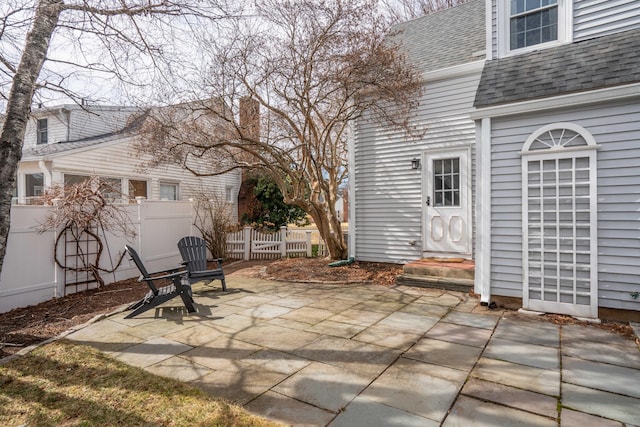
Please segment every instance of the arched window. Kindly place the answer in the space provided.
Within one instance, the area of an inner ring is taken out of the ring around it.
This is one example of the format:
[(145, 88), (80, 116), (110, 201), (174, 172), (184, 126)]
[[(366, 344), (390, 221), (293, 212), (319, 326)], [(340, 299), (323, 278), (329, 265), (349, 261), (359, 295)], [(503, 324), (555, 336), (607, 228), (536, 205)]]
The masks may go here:
[(523, 271), (524, 277), (523, 306), (528, 309), (587, 317), (597, 317), (597, 209), (596, 154), (598, 146), (590, 133), (580, 126), (570, 123), (556, 123), (539, 128), (526, 141), (522, 150), (523, 216)]

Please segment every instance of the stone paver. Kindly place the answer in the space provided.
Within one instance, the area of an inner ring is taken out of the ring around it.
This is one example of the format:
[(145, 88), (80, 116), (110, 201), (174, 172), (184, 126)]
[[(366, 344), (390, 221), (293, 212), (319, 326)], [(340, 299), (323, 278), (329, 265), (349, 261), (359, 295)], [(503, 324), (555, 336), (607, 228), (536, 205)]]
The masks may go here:
[(522, 315), (509, 315), (479, 307), (475, 299), (463, 293), (403, 286), (298, 284), (275, 282), (231, 275), (227, 276), (228, 291), (193, 285), (198, 314), (191, 314), (171, 303), (131, 319), (123, 319), (127, 313), (117, 313), (68, 335), (68, 339), (97, 348), (124, 362), (156, 374), (191, 383), (215, 396), (238, 402), (252, 412), (287, 425), (312, 426), (531, 426), (627, 427), (640, 425), (640, 352), (633, 341), (599, 328), (574, 325), (557, 325)]
[(451, 412), (443, 424), (444, 427), (470, 427), (468, 426), (480, 427), (512, 426), (525, 427), (557, 427), (557, 420), (551, 419), (495, 404), (474, 399), (469, 397), (461, 396), (456, 402)]

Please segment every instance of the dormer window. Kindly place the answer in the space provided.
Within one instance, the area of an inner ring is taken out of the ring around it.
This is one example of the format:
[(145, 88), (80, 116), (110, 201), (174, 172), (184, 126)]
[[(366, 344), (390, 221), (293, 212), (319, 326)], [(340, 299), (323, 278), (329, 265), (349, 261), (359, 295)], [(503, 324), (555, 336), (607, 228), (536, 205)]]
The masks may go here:
[(558, 38), (558, 7), (557, 0), (511, 0), (510, 17), (510, 49), (513, 50), (557, 40)]
[(498, 58), (513, 54), (526, 52), (556, 45), (560, 43), (572, 41), (572, 0), (496, 0), (497, 14), (497, 28)]
[(48, 120), (49, 119), (46, 118), (42, 119), (38, 119), (37, 122), (37, 144), (47, 144), (48, 142)]

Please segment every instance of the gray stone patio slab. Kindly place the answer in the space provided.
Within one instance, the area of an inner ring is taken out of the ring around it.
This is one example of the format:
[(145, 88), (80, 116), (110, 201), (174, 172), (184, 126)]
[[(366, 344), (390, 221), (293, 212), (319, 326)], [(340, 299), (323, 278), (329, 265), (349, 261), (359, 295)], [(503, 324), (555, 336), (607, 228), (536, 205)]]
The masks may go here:
[(482, 353), (482, 348), (468, 346), (434, 339), (423, 338), (403, 356), (407, 358), (461, 370), (470, 371)]
[(505, 319), (500, 321), (495, 330), (493, 337), (526, 343), (549, 346), (559, 348), (559, 327), (550, 323), (534, 320), (512, 319)]
[(331, 311), (336, 314), (341, 312), (352, 307), (359, 303), (351, 299), (347, 299), (336, 297), (330, 298), (324, 298), (313, 302), (307, 305), (308, 307), (317, 308), (323, 309)]
[(464, 299), (461, 293), (446, 291), (434, 290), (433, 294), (422, 296), (416, 301), (421, 303), (434, 304), (449, 307), (454, 307), (461, 303)]
[(292, 311), (291, 308), (270, 304), (263, 304), (258, 306), (239, 312), (239, 314), (260, 319), (270, 319), (278, 317)]
[(381, 301), (397, 302), (399, 303), (408, 304), (414, 301), (419, 297), (412, 295), (392, 289), (387, 289), (385, 292), (372, 298), (372, 300)]
[(582, 339), (578, 340), (565, 340), (564, 327), (563, 330), (563, 344), (562, 351), (563, 355), (575, 357), (582, 359), (622, 366), (636, 369), (640, 369), (640, 353), (637, 346), (633, 341), (629, 340), (620, 341), (614, 340), (610, 343), (605, 343), (594, 341), (590, 341)]
[(316, 361), (332, 365), (363, 376), (367, 378), (373, 379), (398, 357), (401, 352), (384, 347), (352, 340), (335, 337), (321, 337), (315, 341), (295, 351), (294, 354), (299, 357)]
[(401, 312), (395, 312), (381, 320), (377, 324), (396, 329), (400, 331), (411, 332), (419, 334), (423, 334), (430, 329), (437, 323), (439, 319), (435, 317), (430, 317), (411, 313)]
[(254, 399), (285, 379), (288, 375), (281, 373), (269, 371), (257, 366), (240, 362), (235, 365), (222, 370), (214, 370), (209, 374), (192, 382), (196, 386), (216, 396), (244, 405)]
[(432, 317), (437, 317), (439, 318), (443, 316), (452, 309), (449, 307), (440, 305), (415, 302), (413, 302), (400, 309), (400, 312), (412, 313)]
[(188, 382), (194, 381), (212, 372), (212, 370), (203, 366), (194, 363), (179, 356), (174, 356), (152, 365), (145, 368), (146, 371), (153, 373), (153, 374), (175, 379), (179, 381)]
[(558, 414), (558, 399), (550, 396), (523, 390), (496, 383), (471, 378), (465, 385), (462, 390), (463, 394), (482, 400), (488, 401), (538, 414), (550, 418), (557, 418)]
[(388, 315), (388, 314), (379, 312), (358, 310), (356, 309), (350, 308), (329, 318), (329, 320), (344, 323), (364, 326), (367, 327), (376, 323)]
[(293, 320), (313, 325), (318, 323), (334, 315), (334, 313), (328, 310), (310, 307), (304, 307), (297, 309), (293, 310), (286, 314), (279, 317), (286, 319)]
[(335, 417), (335, 413), (321, 409), (275, 392), (268, 391), (246, 405), (246, 409), (252, 413), (259, 415), (270, 420), (288, 425), (304, 427), (308, 427), (325, 426)]
[(66, 338), (74, 341), (90, 343), (100, 337), (126, 331), (129, 327), (129, 326), (120, 322), (117, 322), (110, 319), (103, 319), (99, 321), (88, 325), (66, 336)]
[(449, 415), (443, 424), (443, 427), (486, 427), (507, 426), (530, 427), (557, 427), (557, 420), (551, 419), (495, 404), (475, 399), (469, 397), (461, 396), (455, 403)]
[(357, 310), (368, 311), (377, 311), (383, 313), (389, 314), (395, 312), (407, 305), (404, 303), (389, 301), (382, 301), (371, 299), (353, 306), (353, 308)]
[(394, 364), (378, 378), (361, 394), (361, 398), (389, 406), (439, 422), (443, 420), (462, 385), (462, 381), (458, 382), (444, 379), (431, 375), (429, 370), (422, 370), (424, 363), (404, 359), (402, 364)]
[(290, 296), (279, 298), (271, 301), (270, 304), (276, 305), (289, 308), (295, 309), (303, 307), (311, 304), (316, 301), (315, 298), (304, 296), (294, 295), (290, 295)]
[(358, 397), (348, 405), (345, 411), (340, 413), (336, 419), (328, 426), (333, 427), (370, 427), (374, 426), (397, 427), (436, 427), (440, 425), (438, 422), (416, 415), (388, 406), (374, 402)]
[(544, 394), (551, 396), (560, 396), (560, 374), (558, 371), (542, 369), (489, 358), (482, 357), (470, 375), (474, 377), (526, 390)]
[(232, 314), (222, 318), (208, 321), (207, 324), (219, 329), (224, 332), (235, 333), (243, 330), (257, 325), (264, 321), (262, 320), (239, 314)]
[(582, 427), (625, 427), (621, 422), (610, 420), (597, 416), (571, 410), (571, 409), (563, 408), (561, 415), (561, 422), (560, 427), (573, 427), (577, 426)]
[(448, 323), (439, 322), (428, 331), (426, 335), (429, 338), (441, 340), (466, 345), (478, 347), (484, 347), (491, 336), (491, 330), (476, 328)]
[(592, 343), (600, 343), (610, 345), (619, 345), (626, 347), (629, 343), (633, 344), (633, 341), (610, 331), (593, 327), (590, 325), (562, 325), (562, 331), (563, 345), (570, 344), (577, 341), (586, 341)]
[(633, 398), (570, 384), (563, 384), (563, 406), (579, 411), (603, 417), (608, 419), (615, 420), (628, 424), (637, 424), (640, 419), (640, 399)]
[(228, 302), (228, 304), (235, 305), (246, 308), (250, 308), (269, 303), (273, 300), (278, 299), (278, 297), (274, 295), (263, 294), (256, 295), (247, 295), (240, 298), (234, 299)]
[(197, 363), (215, 370), (232, 370), (235, 365), (240, 361), (263, 349), (262, 347), (227, 337), (219, 337), (213, 341), (199, 347), (194, 348), (182, 354), (183, 357), (194, 363)]
[(280, 393), (298, 400), (330, 411), (337, 412), (343, 408), (370, 383), (369, 379), (335, 366), (314, 362), (273, 388), (273, 391)]
[(161, 337), (157, 337), (121, 350), (120, 352), (114, 353), (114, 357), (119, 360), (130, 365), (144, 368), (192, 349), (190, 346)]
[(295, 320), (278, 318), (273, 318), (275, 319), (270, 319), (265, 322), (267, 324), (282, 326), (290, 329), (294, 329), (303, 331), (307, 330), (313, 326), (312, 324), (308, 323), (300, 322)]
[(269, 349), (265, 349), (252, 354), (244, 359), (245, 362), (261, 366), (270, 371), (285, 373), (290, 375), (300, 370), (310, 364), (312, 360), (305, 359), (286, 353)]
[(514, 341), (501, 339), (493, 337), (487, 346), (483, 355), (485, 357), (536, 367), (543, 369), (559, 369), (560, 365), (560, 356), (557, 348)]
[(345, 338), (352, 338), (360, 332), (365, 329), (365, 326), (337, 322), (330, 320), (324, 320), (306, 329), (307, 331), (327, 335)]
[[(454, 323), (460, 325), (468, 326), (485, 329), (492, 329), (496, 326), (498, 319), (492, 316), (486, 316), (460, 311), (457, 309), (449, 312), (446, 316), (442, 318), (442, 322)], [(474, 300), (474, 307), (476, 304)]]
[(198, 325), (173, 332), (164, 336), (166, 338), (186, 344), (193, 347), (201, 346), (218, 338), (221, 336), (227, 336), (226, 332), (223, 332), (222, 328), (217, 328), (213, 325), (209, 326), (206, 324), (198, 324)]
[(254, 327), (248, 328), (234, 335), (234, 339), (243, 341), (276, 350), (290, 352), (306, 345), (312, 342), (318, 338), (320, 334), (292, 329), (270, 324), (263, 324)]
[(563, 382), (566, 382), (582, 386), (624, 395), (637, 398), (640, 398), (640, 372), (635, 369), (595, 362), (569, 357), (563, 357)]
[(383, 325), (379, 323), (367, 328), (353, 338), (355, 340), (395, 349), (402, 350), (406, 350), (412, 345), (417, 342), (421, 335), (421, 334), (409, 331), (403, 331)]

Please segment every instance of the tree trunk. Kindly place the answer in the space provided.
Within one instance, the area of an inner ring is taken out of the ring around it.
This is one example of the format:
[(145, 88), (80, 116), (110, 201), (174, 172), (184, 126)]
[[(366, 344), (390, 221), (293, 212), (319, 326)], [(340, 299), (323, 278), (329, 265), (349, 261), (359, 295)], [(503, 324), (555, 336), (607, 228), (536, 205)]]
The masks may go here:
[(63, 7), (63, 0), (39, 0), (31, 30), (27, 35), (20, 63), (13, 79), (7, 104), (5, 119), (0, 136), (0, 272), (1, 272), (6, 249), (10, 225), (11, 203), (14, 190), (16, 186), (16, 173), (21, 156), (24, 137), (37, 80), (43, 65), (52, 35)]
[(348, 255), (348, 249), (343, 236), (341, 226), (338, 221), (331, 221), (325, 210), (321, 207), (319, 208), (314, 206), (310, 214), (314, 221), (318, 229), (320, 236), (324, 240), (329, 252), (329, 258), (337, 260), (346, 259)]

